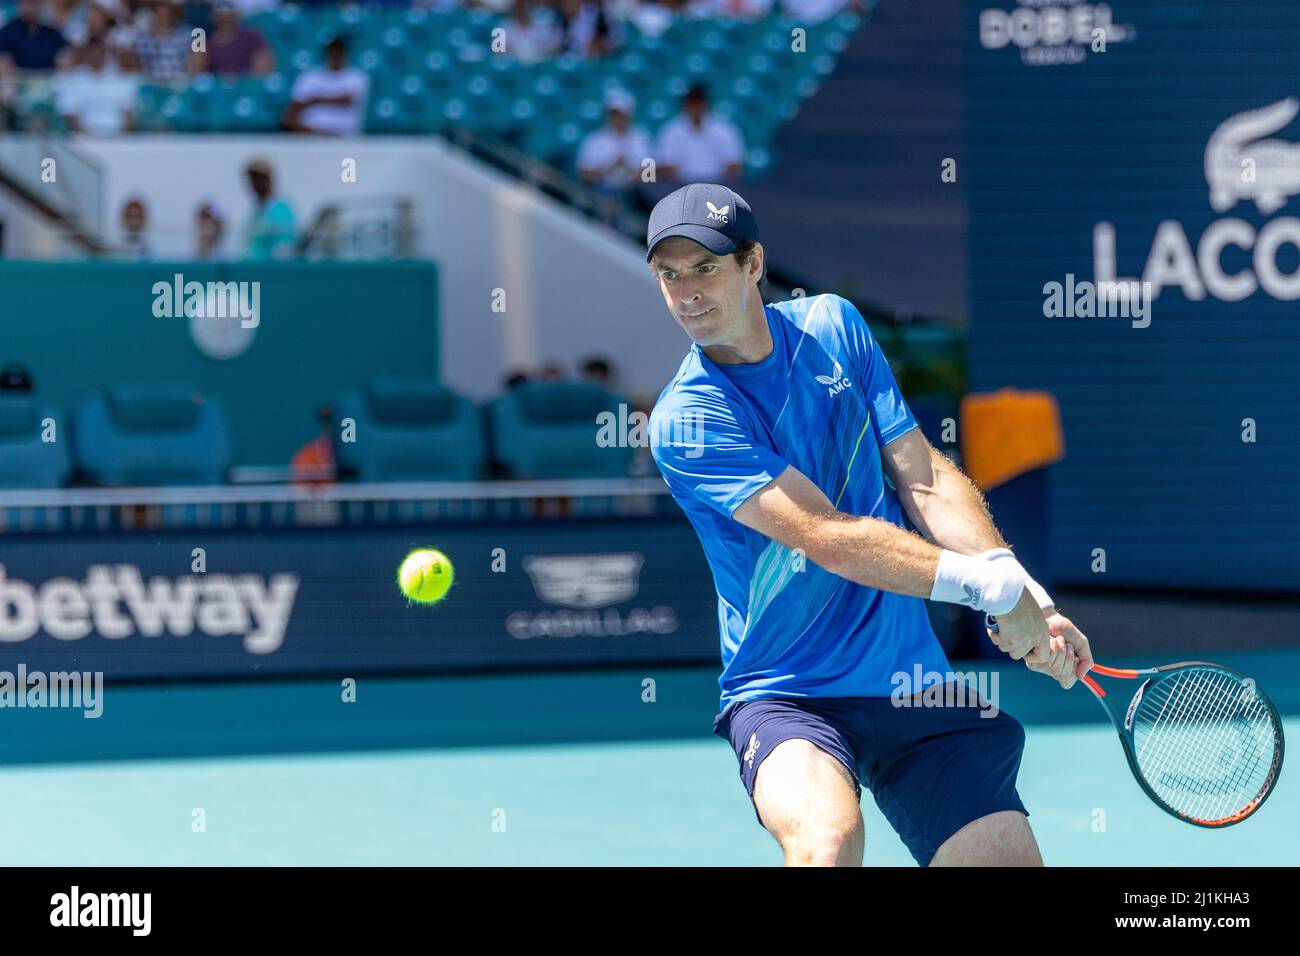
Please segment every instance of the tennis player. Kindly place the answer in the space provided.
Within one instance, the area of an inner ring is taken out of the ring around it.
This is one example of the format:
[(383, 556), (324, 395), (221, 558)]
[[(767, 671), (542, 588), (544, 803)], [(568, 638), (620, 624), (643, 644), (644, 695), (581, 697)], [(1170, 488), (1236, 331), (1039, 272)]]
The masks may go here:
[(997, 616), (1001, 631), (990, 638), (1009, 656), (1069, 687), (1092, 666), (1087, 640), (1028, 575), (999, 534), (976, 487), (923, 437), (879, 348), (857, 308), (840, 296), (824, 294), (764, 305), (765, 256), (754, 215), (740, 195), (722, 184), (690, 184), (660, 200), (649, 219), (647, 259), (673, 317), (694, 343), (657, 402), (650, 421), (651, 448), (661, 473), (700, 537), (717, 589), (722, 652), (721, 709), (713, 729), (732, 743), (759, 820), (781, 845), (787, 865), (861, 865), (866, 842), (859, 801), (864, 784), (920, 865), (1042, 865), (1041, 857), (1016, 787), (1025, 731), (1013, 717), (977, 701), (964, 706), (899, 706), (897, 675), (953, 672), (930, 626), (923, 598), (962, 604)]

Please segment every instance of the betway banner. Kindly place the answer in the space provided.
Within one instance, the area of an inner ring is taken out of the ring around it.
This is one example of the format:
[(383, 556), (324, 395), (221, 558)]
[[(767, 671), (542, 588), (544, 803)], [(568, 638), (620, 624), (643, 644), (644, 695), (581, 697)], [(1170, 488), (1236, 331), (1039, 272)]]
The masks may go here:
[(1300, 221), (1300, 6), (1292, 3), (1023, 2), (988, 0), (967, 5), (968, 149), (958, 168), (969, 201), (971, 384), (977, 391), (1012, 386), (1050, 390), (1060, 401), (1068, 455), (1053, 473), (1051, 577), (1077, 584), (1300, 590)]
[[(716, 597), (710, 572), (689, 524), (659, 519), (653, 522), (609, 521), (419, 529), (183, 532), (6, 537), (0, 564), (0, 669), (103, 671), (108, 677), (233, 676), (254, 674), (330, 674), (422, 668), (478, 668), (655, 661), (717, 661)], [(396, 566), (411, 549), (423, 546), (443, 549), (455, 566), (455, 584), (445, 601), (433, 606), (409, 605), (395, 585)]]

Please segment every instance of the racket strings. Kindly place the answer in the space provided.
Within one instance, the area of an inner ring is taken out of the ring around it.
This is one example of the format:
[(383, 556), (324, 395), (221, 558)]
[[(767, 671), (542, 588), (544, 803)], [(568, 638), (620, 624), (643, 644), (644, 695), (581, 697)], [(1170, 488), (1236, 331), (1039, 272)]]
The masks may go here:
[(1260, 770), (1260, 763), (1269, 741), (1255, 741), (1261, 717), (1266, 717), (1266, 711), (1248, 689), (1235, 680), (1215, 672), (1201, 670), (1190, 675), (1173, 707), (1181, 706), (1186, 717), (1177, 727), (1172, 723), (1165, 728), (1165, 762), (1154, 766), (1153, 776), (1169, 795), (1178, 794), (1183, 812), (1200, 819), (1220, 818), (1244, 807), (1258, 793), (1250, 785)]
[(1276, 739), (1270, 710), (1249, 684), (1227, 673), (1210, 668), (1196, 667), (1178, 671), (1149, 685), (1133, 714), (1132, 722), (1137, 765), (1149, 787), (1175, 812), (1200, 820), (1222, 820), (1246, 809), (1267, 790), (1273, 770)]

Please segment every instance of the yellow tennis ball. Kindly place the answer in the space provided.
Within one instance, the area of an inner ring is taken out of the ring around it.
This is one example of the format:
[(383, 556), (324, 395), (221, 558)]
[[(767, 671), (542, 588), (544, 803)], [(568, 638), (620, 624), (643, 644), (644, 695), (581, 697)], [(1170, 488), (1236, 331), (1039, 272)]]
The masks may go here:
[(402, 563), (398, 572), (398, 581), (401, 592), (411, 601), (422, 604), (431, 604), (440, 601), (447, 593), (453, 582), (453, 567), (450, 561), (442, 552), (431, 549), (419, 549), (410, 553)]

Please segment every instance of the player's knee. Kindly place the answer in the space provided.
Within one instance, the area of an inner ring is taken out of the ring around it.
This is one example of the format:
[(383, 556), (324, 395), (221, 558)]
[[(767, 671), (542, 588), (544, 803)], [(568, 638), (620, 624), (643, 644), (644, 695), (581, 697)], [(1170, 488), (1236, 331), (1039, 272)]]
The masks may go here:
[(946, 840), (937, 850), (928, 865), (933, 867), (955, 866), (1043, 866), (1042, 859), (1033, 833), (1023, 812), (1008, 810), (991, 813), (968, 823)]
[(864, 832), (860, 815), (855, 819), (826, 819), (815, 821), (778, 837), (788, 865), (809, 866), (855, 866), (861, 864), (864, 842)]

